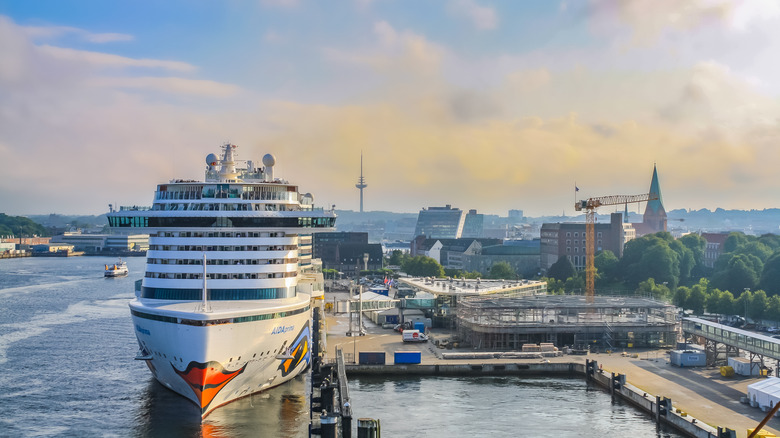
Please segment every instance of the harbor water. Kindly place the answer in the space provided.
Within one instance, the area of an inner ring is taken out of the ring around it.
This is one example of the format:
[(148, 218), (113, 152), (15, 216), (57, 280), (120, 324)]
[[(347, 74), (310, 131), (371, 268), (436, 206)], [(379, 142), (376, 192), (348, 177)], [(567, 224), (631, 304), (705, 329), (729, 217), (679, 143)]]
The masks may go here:
[[(143, 362), (133, 360), (137, 347), (127, 304), (133, 296), (134, 282), (143, 276), (144, 258), (128, 258), (129, 277), (103, 278), (104, 265), (116, 262), (114, 257), (73, 257), (69, 258), (24, 258), (0, 260), (0, 388), (0, 408), (0, 436), (36, 436), (293, 437), (308, 437), (307, 376), (301, 376), (289, 383), (242, 399), (217, 409), (201, 424), (199, 411), (193, 404), (156, 383)], [(531, 379), (510, 377), (381, 379), (361, 377), (349, 382), (355, 418), (380, 418), (384, 437), (413, 436), (544, 436), (577, 437), (629, 436), (636, 437), (680, 436), (657, 428), (649, 417), (622, 403), (611, 403), (609, 395), (579, 379), (547, 378)]]

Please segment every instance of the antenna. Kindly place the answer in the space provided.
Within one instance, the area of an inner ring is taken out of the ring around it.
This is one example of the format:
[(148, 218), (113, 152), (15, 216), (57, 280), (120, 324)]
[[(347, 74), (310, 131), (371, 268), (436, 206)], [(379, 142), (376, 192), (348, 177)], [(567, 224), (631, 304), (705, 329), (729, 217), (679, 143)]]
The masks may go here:
[(367, 184), (365, 183), (365, 179), (363, 175), (363, 156), (361, 150), (360, 178), (359, 176), (358, 183), (354, 186), (360, 190), (360, 213), (364, 213), (363, 202), (363, 189), (367, 187)]

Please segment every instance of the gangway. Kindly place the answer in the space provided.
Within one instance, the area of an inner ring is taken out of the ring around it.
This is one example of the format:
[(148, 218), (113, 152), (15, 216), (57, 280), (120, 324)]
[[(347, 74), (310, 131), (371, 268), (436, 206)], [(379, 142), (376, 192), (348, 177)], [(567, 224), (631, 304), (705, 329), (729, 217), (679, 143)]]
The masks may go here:
[(776, 360), (776, 376), (780, 371), (780, 339), (728, 326), (714, 322), (698, 318), (687, 317), (682, 319), (682, 328), (684, 336), (696, 336), (705, 340), (705, 351), (708, 365), (714, 365), (718, 352), (718, 344), (723, 344), (726, 348), (727, 356), (730, 352), (737, 356), (740, 350), (748, 352), (751, 365), (754, 359), (758, 358), (762, 366), (764, 366), (764, 358)]

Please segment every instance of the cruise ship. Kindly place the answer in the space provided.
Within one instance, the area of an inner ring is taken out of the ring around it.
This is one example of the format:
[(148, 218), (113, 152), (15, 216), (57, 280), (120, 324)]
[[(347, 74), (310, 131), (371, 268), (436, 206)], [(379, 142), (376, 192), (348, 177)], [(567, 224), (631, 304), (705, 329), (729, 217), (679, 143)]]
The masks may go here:
[(256, 167), (252, 161), (237, 161), (237, 146), (225, 144), (220, 155), (207, 155), (204, 181), (176, 180), (157, 185), (152, 208), (124, 207), (108, 213), (109, 224), (114, 232), (148, 233), (150, 237), (144, 277), (136, 286), (136, 297), (129, 305), (139, 349), (136, 359), (145, 361), (152, 374), (161, 384), (187, 398), (197, 406), (203, 418), (218, 407), (239, 398), (286, 382), (305, 370), (310, 360), (312, 306), (322, 299), (323, 284), (321, 266), (312, 261), (312, 232), (334, 231), (335, 211), (314, 207), (312, 194), (300, 194), (298, 187), (274, 176), (275, 157), (267, 153), (262, 160), (263, 167)]

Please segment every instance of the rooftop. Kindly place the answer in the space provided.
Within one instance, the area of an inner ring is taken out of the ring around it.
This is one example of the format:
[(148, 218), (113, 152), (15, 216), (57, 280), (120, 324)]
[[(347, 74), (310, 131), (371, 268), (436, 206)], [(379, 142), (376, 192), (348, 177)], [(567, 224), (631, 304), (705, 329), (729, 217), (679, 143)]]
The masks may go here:
[(546, 282), (530, 280), (499, 280), (438, 278), (424, 277), (412, 277), (408, 278), (398, 278), (402, 283), (412, 287), (435, 295), (458, 296), (479, 296), (495, 294), (500, 294), (504, 295), (515, 292), (528, 294), (533, 293), (546, 294), (547, 286)]

